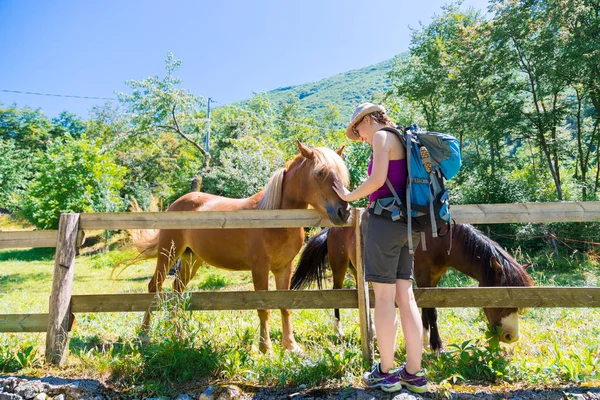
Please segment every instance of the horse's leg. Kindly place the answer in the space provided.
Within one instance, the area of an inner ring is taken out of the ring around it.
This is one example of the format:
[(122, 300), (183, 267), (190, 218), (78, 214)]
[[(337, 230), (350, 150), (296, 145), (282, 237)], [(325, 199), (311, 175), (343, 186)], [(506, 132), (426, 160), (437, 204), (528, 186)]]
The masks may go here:
[[(252, 275), (254, 288), (256, 291), (261, 290), (268, 290), (269, 276), (269, 266), (267, 260), (259, 259), (252, 267)], [(260, 333), (259, 350), (263, 353), (271, 352), (272, 348), (269, 329), (270, 310), (257, 310), (260, 322)]]
[[(332, 270), (333, 280), (333, 289), (341, 289), (343, 286), (350, 259), (350, 253), (351, 249), (350, 244), (350, 233), (348, 229), (344, 230), (345, 228), (333, 228), (329, 231), (327, 240), (329, 263)], [(339, 309), (334, 309), (334, 326), (339, 337), (344, 336)]]
[[(424, 345), (427, 343), (427, 338), (429, 335), (429, 344), (432, 351), (439, 352), (443, 350), (443, 344), (439, 332), (437, 321), (437, 310), (434, 308), (422, 308), (423, 339)], [(420, 253), (415, 259), (415, 279), (416, 283), (419, 288), (436, 287), (441, 278), (448, 269), (444, 268), (434, 274), (430, 265), (425, 259), (423, 262), (417, 262), (427, 257)]]
[(173, 283), (173, 290), (180, 293), (184, 291), (190, 281), (196, 274), (198, 270), (202, 264), (202, 260), (196, 256), (189, 249), (185, 251), (179, 259), (180, 261), (180, 267), (178, 272), (175, 276)]
[[(295, 340), (291, 320), (291, 311), (288, 309), (280, 309), (282, 322), (282, 345), (284, 348), (293, 352), (301, 352), (302, 350)], [(292, 262), (289, 265), (279, 270), (273, 272), (276, 284), (276, 289), (281, 290), (289, 290), (290, 286), (292, 270)]]
[[(156, 266), (154, 274), (148, 285), (148, 293), (156, 293), (161, 291), (168, 270), (172, 266), (176, 259), (180, 257), (184, 250), (184, 247), (170, 235), (165, 234), (163, 237), (162, 232), (159, 238), (159, 245)], [(148, 337), (147, 333), (150, 325), (150, 311), (148, 310), (145, 314), (141, 328), (142, 341), (148, 342)]]

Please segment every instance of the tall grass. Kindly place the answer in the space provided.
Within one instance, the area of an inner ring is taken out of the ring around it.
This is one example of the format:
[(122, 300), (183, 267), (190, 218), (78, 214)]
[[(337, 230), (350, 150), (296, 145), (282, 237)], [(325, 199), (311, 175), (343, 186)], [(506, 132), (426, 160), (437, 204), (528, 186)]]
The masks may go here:
[[(300, 355), (284, 351), (281, 346), (281, 319), (278, 310), (273, 311), (270, 329), (273, 342), (273, 353), (264, 355), (258, 351), (258, 318), (255, 311), (189, 311), (187, 298), (184, 294), (175, 301), (163, 304), (153, 315), (148, 345), (142, 344), (138, 331), (142, 317), (142, 313), (77, 314), (76, 329), (70, 333), (70, 353), (67, 365), (59, 369), (43, 364), (44, 334), (0, 334), (0, 372), (39, 375), (55, 372), (62, 375), (101, 377), (131, 390), (138, 396), (169, 395), (188, 385), (205, 385), (218, 381), (277, 386), (361, 385), (360, 378), (365, 366), (362, 361), (357, 314), (355, 310), (341, 310), (346, 336), (341, 338), (334, 334), (331, 310), (296, 310), (293, 315), (295, 337), (304, 350)], [(423, 362), (430, 380), (441, 388), (449, 384), (500, 384), (507, 385), (598, 384), (600, 377), (598, 338), (600, 334), (600, 309), (529, 309), (522, 312), (520, 323), (520, 341), (513, 345), (499, 344), (495, 334), (490, 332), (481, 309), (438, 309), (440, 330), (447, 351), (439, 354), (427, 352)], [(51, 280), (52, 260), (33, 259), (25, 262), (0, 261), (0, 313), (47, 312)], [(75, 269), (74, 294), (144, 292), (153, 270), (153, 261), (130, 267), (115, 280), (109, 280), (112, 263), (128, 256), (127, 251), (114, 251), (107, 254), (77, 257)], [(532, 274), (538, 283), (597, 284), (598, 265), (590, 262), (580, 272), (572, 260), (537, 259)], [(250, 272), (231, 273), (203, 267), (189, 286), (194, 290), (252, 290)], [(444, 286), (474, 285), (474, 281), (452, 271), (441, 280)], [(397, 360), (400, 364), (405, 359), (404, 342), (399, 334)]]

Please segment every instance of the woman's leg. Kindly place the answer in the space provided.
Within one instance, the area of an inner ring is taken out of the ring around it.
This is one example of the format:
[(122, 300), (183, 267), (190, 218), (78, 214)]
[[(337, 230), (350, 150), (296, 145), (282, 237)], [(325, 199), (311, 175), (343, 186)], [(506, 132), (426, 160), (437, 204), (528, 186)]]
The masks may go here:
[(419, 311), (414, 296), (411, 280), (398, 279), (396, 282), (396, 302), (400, 310), (400, 317), (406, 345), (406, 370), (411, 374), (415, 374), (421, 370), (421, 365), (423, 349), (422, 334), (423, 336), (423, 329), (421, 324)]
[(395, 303), (396, 289), (396, 285), (392, 284), (380, 283), (372, 282), (375, 296), (375, 325), (376, 335), (380, 357), (380, 366), (381, 372), (387, 373), (394, 365), (394, 358), (396, 346), (396, 340), (398, 325), (398, 321)]

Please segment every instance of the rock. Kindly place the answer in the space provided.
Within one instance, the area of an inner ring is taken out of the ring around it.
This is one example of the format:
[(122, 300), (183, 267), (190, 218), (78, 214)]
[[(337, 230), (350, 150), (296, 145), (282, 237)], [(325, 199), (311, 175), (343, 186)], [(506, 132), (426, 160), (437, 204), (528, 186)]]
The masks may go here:
[(243, 398), (241, 389), (234, 385), (229, 385), (218, 388), (221, 390), (215, 391), (216, 397), (215, 395), (216, 400), (234, 400)]
[(395, 395), (392, 399), (393, 400), (422, 400), (423, 398), (419, 395), (411, 392), (407, 390), (402, 389), (400, 393)]
[(176, 399), (177, 400), (192, 400), (194, 399), (190, 396), (186, 394), (179, 394)]
[(46, 400), (47, 398), (47, 394), (45, 393), (40, 393), (36, 395), (33, 400)]
[(38, 394), (44, 392), (48, 388), (43, 385), (41, 381), (33, 381), (21, 380), (13, 390), (13, 393), (18, 395), (26, 399), (33, 399)]
[(56, 396), (55, 396), (53, 400), (66, 400), (65, 397), (65, 395), (64, 394), (60, 394)]
[(0, 393), (0, 400), (23, 400), (23, 397), (20, 396), (15, 394), (9, 393)]
[(214, 387), (212, 386), (210, 386), (200, 395), (199, 400), (213, 400), (214, 398)]
[(363, 390), (359, 389), (356, 394), (356, 400), (375, 400), (376, 398), (374, 396), (367, 392)]

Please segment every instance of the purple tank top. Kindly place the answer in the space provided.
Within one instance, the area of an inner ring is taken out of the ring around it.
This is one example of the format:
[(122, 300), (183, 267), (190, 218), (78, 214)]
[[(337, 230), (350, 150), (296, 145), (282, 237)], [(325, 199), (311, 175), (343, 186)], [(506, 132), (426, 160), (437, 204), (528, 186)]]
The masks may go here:
[[(401, 200), (404, 200), (407, 178), (407, 163), (406, 158), (398, 160), (390, 160), (388, 166), (387, 178), (393, 186)], [(377, 199), (387, 197), (392, 197), (393, 195), (385, 182), (384, 185), (369, 195), (369, 202), (372, 202)], [(371, 176), (373, 162), (371, 160), (368, 167), (368, 175)]]

